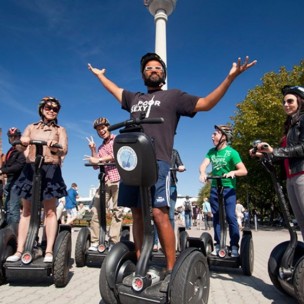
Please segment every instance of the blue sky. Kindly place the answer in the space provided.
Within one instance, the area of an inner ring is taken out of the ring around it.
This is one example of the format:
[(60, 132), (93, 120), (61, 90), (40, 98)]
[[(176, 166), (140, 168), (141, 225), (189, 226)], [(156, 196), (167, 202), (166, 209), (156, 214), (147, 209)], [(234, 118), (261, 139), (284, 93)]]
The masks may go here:
[[(96, 67), (107, 69), (107, 76), (121, 87), (134, 91), (145, 91), (139, 71), (139, 59), (147, 52), (154, 51), (155, 39), (155, 27), (153, 18), (141, 0), (12, 0), (0, 2), (0, 102), (1, 106), (0, 123), (3, 133), (3, 151), (7, 151), (9, 147), (6, 135), (7, 128), (14, 126), (24, 130), (26, 125), (38, 120), (37, 106), (40, 99), (45, 96), (53, 96), (61, 100), (62, 106), (58, 122), (67, 129), (69, 140), (69, 152), (63, 167), (64, 180), (69, 187), (72, 182), (78, 183), (80, 195), (88, 196), (90, 186), (98, 184), (97, 171), (84, 166), (83, 156), (89, 153), (86, 137), (92, 135), (97, 143), (101, 143), (92, 127), (93, 119), (102, 116), (108, 117), (112, 124), (128, 118), (128, 113), (122, 110), (117, 102), (87, 69), (87, 62)], [(202, 185), (199, 181), (198, 168), (205, 154), (212, 145), (211, 136), (213, 125), (229, 122), (236, 110), (235, 105), (244, 99), (248, 91), (261, 83), (264, 74), (272, 71), (277, 73), (282, 65), (289, 70), (303, 59), (304, 45), (302, 36), (304, 0), (292, 0), (288, 2), (280, 0), (232, 0), (228, 1), (178, 0), (175, 11), (168, 17), (167, 32), (168, 87), (181, 89), (194, 95), (205, 96), (223, 80), (238, 57), (249, 55), (252, 60), (258, 59), (257, 65), (240, 76), (232, 85), (229, 91), (215, 108), (208, 112), (198, 113), (193, 119), (181, 118), (174, 145), (179, 151), (187, 170), (179, 175), (178, 194), (196, 196)]]

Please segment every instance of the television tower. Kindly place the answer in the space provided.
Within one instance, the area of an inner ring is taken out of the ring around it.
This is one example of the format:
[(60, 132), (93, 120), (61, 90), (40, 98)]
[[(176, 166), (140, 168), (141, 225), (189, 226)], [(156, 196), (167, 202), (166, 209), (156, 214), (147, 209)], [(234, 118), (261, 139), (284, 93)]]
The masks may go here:
[[(144, 4), (148, 9), (150, 13), (154, 16), (156, 30), (155, 35), (155, 53), (157, 53), (167, 65), (167, 60), (166, 37), (166, 25), (168, 18), (168, 16), (172, 13), (175, 8), (177, 0), (144, 0)], [(165, 91), (167, 88), (167, 78), (166, 83), (163, 87)]]

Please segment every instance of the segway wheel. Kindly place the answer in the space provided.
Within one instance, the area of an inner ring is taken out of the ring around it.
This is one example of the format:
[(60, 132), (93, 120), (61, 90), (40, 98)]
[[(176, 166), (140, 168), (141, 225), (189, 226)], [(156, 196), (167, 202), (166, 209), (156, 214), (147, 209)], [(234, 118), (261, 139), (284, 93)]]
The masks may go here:
[(210, 280), (209, 269), (207, 264), (207, 260), (203, 253), (196, 250), (190, 253), (183, 261), (177, 271), (174, 277), (170, 283), (170, 287), (171, 299), (170, 303), (175, 304), (182, 304), (207, 303), (209, 298)]
[(75, 258), (76, 266), (79, 267), (84, 267), (86, 263), (86, 252), (88, 249), (90, 245), (90, 232), (88, 228), (87, 227), (83, 227), (79, 232), (77, 237), (75, 249)]
[(203, 243), (205, 252), (204, 253), (207, 257), (213, 250), (214, 249), (213, 242), (211, 235), (207, 232), (203, 232), (200, 237), (200, 239), (202, 242)]
[(124, 277), (130, 274), (135, 271), (135, 263), (136, 257), (134, 248), (134, 244), (130, 242), (126, 242), (122, 243), (118, 243), (114, 246), (110, 252), (105, 258), (102, 264), (99, 279), (99, 284), (100, 294), (104, 304), (115, 304), (120, 303), (116, 297), (115, 289), (115, 285), (121, 283)]
[(278, 278), (279, 278), (279, 271), (281, 263), (282, 258), (287, 247), (289, 242), (287, 241), (282, 243), (281, 243), (274, 248), (271, 253), (268, 262), (268, 273), (271, 280), (273, 284), (278, 290), (284, 294), (285, 294), (289, 295), (287, 291), (282, 287)]
[(56, 287), (64, 287), (67, 285), (69, 277), (69, 273), (71, 254), (71, 235), (69, 231), (63, 231), (58, 234), (58, 235), (56, 239), (55, 248), (57, 248), (56, 253), (54, 257), (53, 268), (53, 273), (54, 283)]
[(304, 255), (298, 262), (296, 266), (294, 271), (293, 282), (296, 297), (299, 303), (304, 303), (304, 261)]
[(244, 275), (251, 276), (253, 272), (254, 264), (254, 249), (252, 237), (250, 234), (245, 234), (242, 238), (240, 252), (241, 265)]
[(185, 249), (189, 247), (188, 242), (188, 238), (189, 236), (187, 232), (186, 231), (182, 231), (180, 234), (179, 243), (179, 251), (181, 252), (185, 250)]

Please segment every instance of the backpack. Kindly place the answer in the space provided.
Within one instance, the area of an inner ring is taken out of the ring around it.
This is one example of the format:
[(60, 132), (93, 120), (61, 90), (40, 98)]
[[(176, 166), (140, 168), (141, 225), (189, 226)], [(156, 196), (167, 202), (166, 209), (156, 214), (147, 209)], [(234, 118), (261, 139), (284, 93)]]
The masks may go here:
[(192, 209), (192, 205), (190, 201), (188, 200), (186, 200), (185, 203), (185, 211), (191, 211)]

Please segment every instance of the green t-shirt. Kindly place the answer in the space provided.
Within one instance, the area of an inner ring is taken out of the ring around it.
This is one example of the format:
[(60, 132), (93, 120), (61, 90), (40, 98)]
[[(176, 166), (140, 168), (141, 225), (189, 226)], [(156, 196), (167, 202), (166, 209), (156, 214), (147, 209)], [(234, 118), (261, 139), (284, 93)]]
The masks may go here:
[[(227, 173), (236, 169), (236, 165), (242, 161), (239, 154), (236, 150), (229, 146), (228, 146), (223, 149), (219, 150), (215, 148), (210, 149), (207, 154), (206, 158), (210, 159), (212, 167), (212, 176), (221, 176), (226, 173)], [(222, 179), (222, 183), (224, 187), (236, 188), (236, 179), (235, 178), (231, 179)], [(212, 188), (217, 186), (216, 180), (212, 180)]]

